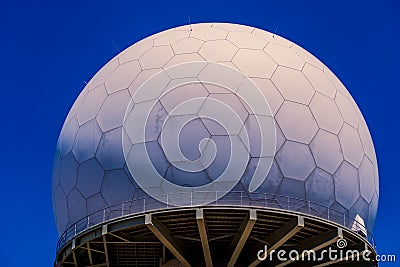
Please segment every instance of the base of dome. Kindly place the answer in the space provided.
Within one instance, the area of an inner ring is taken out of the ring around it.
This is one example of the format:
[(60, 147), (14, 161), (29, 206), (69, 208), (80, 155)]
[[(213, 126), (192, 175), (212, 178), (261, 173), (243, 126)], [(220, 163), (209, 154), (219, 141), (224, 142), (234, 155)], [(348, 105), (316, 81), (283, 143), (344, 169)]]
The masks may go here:
[(334, 222), (303, 213), (269, 208), (234, 206), (206, 206), (202, 207), (177, 208), (127, 215), (95, 225), (78, 234), (58, 250), (55, 266), (287, 266), (342, 266), (350, 263), (360, 266), (377, 266), (376, 262), (366, 261), (366, 257), (375, 260), (376, 250), (362, 235)]

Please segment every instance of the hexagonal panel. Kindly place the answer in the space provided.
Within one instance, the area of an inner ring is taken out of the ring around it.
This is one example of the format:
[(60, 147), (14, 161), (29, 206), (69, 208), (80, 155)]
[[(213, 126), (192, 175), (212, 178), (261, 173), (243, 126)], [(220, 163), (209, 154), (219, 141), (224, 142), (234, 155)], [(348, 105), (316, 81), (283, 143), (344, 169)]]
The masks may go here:
[(256, 49), (260, 50), (264, 48), (266, 46), (267, 42), (261, 38), (253, 34), (252, 34), (245, 32), (230, 32), (227, 37), (227, 41), (228, 40), (233, 44), (238, 47), (244, 49)]
[(312, 65), (308, 64), (307, 63), (302, 71), (303, 73), (310, 82), (316, 91), (322, 94), (327, 96), (333, 100), (336, 94), (336, 89), (331, 81), (325, 74), (322, 70)]
[(164, 176), (170, 164), (170, 163), (166, 158), (162, 149), (158, 141), (153, 141), (149, 142), (146, 142), (146, 146), (147, 152), (153, 166), (161, 176)]
[(275, 124), (273, 118), (263, 116), (257, 117), (254, 115), (249, 115), (245, 122), (245, 127), (241, 131), (239, 135), (244, 145), (247, 149), (252, 157), (266, 157), (271, 155), (264, 152), (274, 151), (275, 147), (275, 143), (273, 142), (267, 143), (269, 142), (263, 142), (262, 135), (261, 137), (261, 132), (266, 133), (273, 131), (275, 128)]
[(237, 67), (241, 71), (246, 75), (250, 77), (266, 78), (270, 78), (278, 65), (274, 61), (261, 50), (240, 49), (234, 57), (232, 61)]
[(101, 68), (94, 76), (89, 82), (87, 86), (88, 90), (90, 91), (95, 88), (104, 83), (111, 74), (116, 70), (119, 65), (118, 59), (113, 59)]
[(157, 101), (147, 118), (147, 121), (145, 131), (145, 137), (146, 141), (156, 141), (159, 136), (161, 132), (163, 125), (168, 113), (158, 100)]
[[(247, 110), (237, 96), (233, 94), (210, 94), (209, 97), (210, 98), (214, 99), (219, 100), (230, 107), (231, 109), (235, 111), (236, 114), (241, 120), (244, 123), (248, 115), (248, 111)], [(203, 106), (200, 110), (207, 108), (206, 106)], [(201, 113), (200, 111), (199, 114)]]
[(314, 203), (320, 204), (326, 207), (330, 206), (335, 200), (334, 185), (332, 175), (318, 168), (316, 168), (312, 173), (308, 179), (306, 180), (305, 185), (307, 195), (307, 199)]
[(219, 177), (225, 170), (228, 165), (231, 155), (231, 144), (228, 136), (224, 135), (226, 136), (211, 136), (211, 140), (215, 143), (217, 150), (216, 156), (211, 164), (206, 170), (207, 173), (211, 180), (213, 180), (213, 181)]
[(122, 168), (125, 161), (122, 149), (122, 128), (120, 127), (113, 130), (104, 133), (101, 139), (96, 153), (96, 157), (104, 169), (107, 170)]
[(152, 76), (161, 71), (163, 69), (148, 69), (150, 70), (145, 70), (141, 72), (140, 73), (134, 80), (129, 87), (129, 93), (133, 96), (138, 88), (148, 79)]
[(79, 220), (85, 217), (87, 213), (86, 206), (86, 201), (85, 199), (79, 191), (75, 188), (67, 197), (68, 209), (68, 214), (70, 224), (74, 224), (75, 223)]
[(219, 63), (219, 64), (227, 66), (238, 71), (240, 70), (231, 62), (233, 61), (222, 61), (217, 63)]
[(275, 117), (284, 134), (287, 139), (307, 144), (312, 140), (318, 129), (317, 125), (314, 118), (311, 113), (308, 107), (304, 105), (288, 101), (285, 101)]
[(310, 108), (320, 128), (335, 134), (338, 134), (343, 124), (343, 120), (341, 115), (334, 101), (331, 99), (319, 93), (316, 93), (313, 98), (310, 104)]
[(94, 156), (95, 154), (102, 135), (102, 132), (96, 120), (91, 120), (83, 125), (79, 128), (75, 143), (73, 148), (73, 152), (76, 158), (80, 163)]
[(324, 66), (323, 69), (323, 71), (326, 75), (331, 81), (334, 85), (337, 90), (344, 96), (347, 98), (351, 98), (351, 96), (350, 94), (342, 83), (339, 79), (328, 67)]
[(343, 160), (342, 152), (340, 147), (339, 140), (337, 136), (323, 130), (319, 130), (317, 134), (311, 143), (310, 146), (312, 152), (315, 160), (318, 167), (332, 174), (334, 174), (337, 169), (340, 165)]
[(299, 46), (295, 44), (294, 43), (292, 47), (291, 45), (291, 49), (297, 54), (304, 60), (308, 63), (320, 69), (321, 70), (323, 70), (324, 66), (322, 62), (317, 58), (313, 55), (304, 49)]
[(253, 32), (252, 33), (261, 38), (269, 42), (270, 43), (276, 44), (288, 47), (290, 47), (294, 44), (293, 43), (286, 39), (280, 36), (263, 30), (255, 28)]
[(182, 153), (188, 160), (193, 161), (199, 158), (201, 155), (200, 146), (199, 148), (200, 141), (206, 138), (210, 138), (210, 135), (206, 128), (200, 119), (196, 118), (185, 125), (181, 130), (179, 136), (179, 146)]
[[(339, 203), (336, 200), (331, 206), (330, 204), (330, 209), (337, 212), (342, 215), (340, 219), (339, 223), (343, 224), (347, 222), (345, 221), (348, 221), (348, 215), (349, 211)], [(344, 214), (347, 217), (345, 218), (344, 219)]]
[(342, 115), (344, 119), (344, 121), (351, 125), (355, 128), (358, 128), (359, 121), (358, 116), (356, 110), (349, 99), (346, 98), (342, 93), (338, 92), (336, 95), (335, 100), (340, 112)]
[(204, 44), (199, 51), (199, 54), (208, 61), (216, 61), (214, 62), (223, 61), (230, 61), (239, 49), (236, 47), (231, 43), (225, 40), (214, 40), (216, 41), (211, 41), (204, 43)]
[(76, 136), (79, 127), (77, 119), (75, 116), (68, 121), (64, 125), (60, 134), (59, 140), (59, 144), (58, 144), (61, 156), (64, 156), (72, 150), (73, 145), (75, 141)]
[(375, 181), (374, 183), (375, 177), (374, 178), (375, 173), (374, 168), (372, 162), (366, 157), (364, 157), (362, 162), (358, 170), (359, 170), (360, 188), (361, 194), (365, 200), (367, 200), (369, 203), (372, 199), (373, 195), (375, 191)]
[(80, 106), (85, 98), (89, 91), (88, 90), (88, 85), (86, 85), (84, 89), (82, 91), (78, 96), (71, 108), (68, 114), (66, 120), (65, 118), (65, 122), (69, 121), (72, 117), (76, 116), (77, 113), (80, 107)]
[(78, 169), (78, 163), (75, 158), (72, 152), (70, 152), (63, 158), (61, 163), (60, 170), (60, 185), (63, 190), (66, 194), (69, 194), (75, 186)]
[(128, 62), (119, 66), (114, 72), (106, 81), (106, 89), (109, 94), (128, 88), (131, 83), (137, 76), (140, 72), (141, 68), (138, 61), (136, 60), (134, 61)]
[(197, 23), (193, 24), (185, 25), (174, 28), (173, 29), (173, 30), (180, 31), (190, 31), (196, 29), (209, 28), (214, 24), (210, 23)]
[(279, 66), (273, 75), (272, 80), (278, 90), (283, 96), (287, 100), (288, 100), (308, 105), (310, 102), (315, 92), (313, 88), (301, 72), (296, 70), (284, 67)]
[(276, 147), (275, 151), (279, 151), (279, 150), (282, 146), (286, 140), (285, 136), (284, 136), (282, 131), (277, 123), (275, 123), (276, 129)]
[(163, 46), (170, 45), (179, 41), (189, 36), (189, 32), (181, 31), (174, 31), (168, 30), (164, 32), (159, 34), (154, 40), (154, 46)]
[(239, 88), (243, 80), (243, 75), (237, 75), (237, 70), (228, 67), (224, 67), (219, 64), (208, 64), (205, 68), (201, 70), (200, 74), (197, 76), (200, 81), (207, 81), (208, 83), (221, 84), (222, 81), (224, 87), (229, 88), (230, 91), (237, 91)]
[(306, 145), (290, 141), (286, 141), (282, 147), (278, 152), (276, 157), (277, 162), (282, 172), (285, 177), (292, 178), (297, 180), (304, 181), (311, 173), (315, 167), (315, 163), (310, 150), (308, 146)]
[(57, 148), (54, 157), (53, 163), (52, 178), (52, 188), (54, 193), (54, 190), (59, 184), (60, 177), (61, 163), (62, 162), (61, 155), (60, 155), (58, 147)]
[(278, 110), (281, 106), (284, 101), (284, 99), (275, 86), (269, 79), (253, 78), (252, 79), (252, 80), (262, 92), (268, 102), (269, 105), (271, 109), (273, 115), (275, 115)]
[(139, 59), (142, 55), (153, 47), (153, 40), (151, 39), (146, 39), (140, 41), (128, 48), (119, 55), (119, 60), (121, 64), (125, 63), (130, 61)]
[[(349, 212), (349, 215), (351, 219), (355, 219), (357, 215), (361, 216), (365, 223), (367, 223), (369, 211), (369, 206), (365, 199), (364, 199), (360, 196), (352, 207)], [(353, 224), (353, 222), (350, 223)]]
[(209, 83), (203, 82), (203, 85), (209, 93), (220, 94), (229, 94), (233, 92), (224, 87), (220, 85), (216, 84)]
[(195, 29), (194, 27), (190, 33), (190, 37), (191, 37), (205, 41), (217, 40), (221, 40), (225, 39), (228, 33), (227, 31), (221, 29), (213, 28), (212, 29), (208, 27), (209, 28), (205, 28)]
[(376, 214), (377, 214), (378, 202), (379, 196), (375, 193), (373, 196), (371, 203), (369, 205), (368, 223), (367, 227), (370, 232), (372, 232), (373, 228), (373, 222), (375, 222)]
[(97, 120), (99, 125), (103, 132), (105, 132), (118, 127), (122, 126), (124, 115), (131, 98), (128, 90), (124, 90), (113, 94), (108, 97), (102, 106), (97, 116)]
[(349, 220), (348, 215), (349, 217), (349, 210), (345, 208), (340, 204), (336, 201), (331, 205), (329, 206), (330, 220), (332, 221), (343, 225), (348, 224)]
[[(283, 176), (275, 160), (272, 164), (267, 176), (262, 183), (258, 189), (256, 189), (255, 193), (265, 193), (269, 195), (275, 194), (279, 187), (283, 179)], [(248, 190), (250, 182), (259, 163), (259, 158), (251, 158), (244, 174), (241, 181), (245, 187), (246, 191)], [(262, 168), (265, 166), (259, 166)], [(264, 167), (269, 167), (268, 165)]]
[(299, 57), (295, 52), (289, 48), (284, 46), (271, 43), (270, 43), (265, 47), (264, 51), (279, 65), (292, 68), (299, 70), (301, 70), (305, 64), (304, 60)]
[[(161, 97), (160, 101), (165, 110), (169, 113), (176, 107), (181, 104), (185, 101), (200, 97), (207, 97), (209, 94), (205, 87), (200, 82), (193, 83), (183, 84), (174, 88), (170, 90), (166, 94)], [(182, 82), (177, 82), (180, 83)]]
[(92, 119), (94, 119), (100, 109), (101, 106), (105, 100), (107, 96), (107, 94), (106, 89), (104, 84), (103, 84), (99, 86), (98, 86), (88, 93), (79, 108), (77, 113), (77, 117), (79, 125), (82, 125)]
[(345, 160), (341, 165), (337, 171), (334, 176), (335, 190), (336, 201), (343, 205), (346, 209), (350, 209), (360, 195), (359, 186), (358, 173), (356, 168), (347, 162)]
[[(99, 193), (87, 198), (86, 203), (87, 209), (87, 213), (90, 214), (97, 212), (107, 207), (108, 207), (108, 205), (100, 193)], [(89, 218), (92, 225), (98, 222), (103, 219), (102, 216), (99, 218), (98, 219), (99, 214), (97, 213), (95, 214)]]
[(372, 161), (376, 160), (375, 159), (375, 151), (372, 139), (366, 123), (363, 119), (359, 124), (358, 132), (362, 143), (363, 149), (365, 153), (369, 158)]
[(216, 121), (208, 118), (201, 118), (202, 121), (208, 131), (211, 135), (219, 136), (223, 135), (227, 136), (227, 132), (223, 125)]
[(251, 32), (255, 29), (252, 27), (248, 27), (250, 26), (236, 24), (226, 23), (216, 23), (212, 25), (213, 28), (217, 28), (225, 30), (229, 32)]
[[(303, 181), (295, 180), (297, 179), (284, 178), (278, 190), (277, 191), (277, 195), (282, 196), (277, 198), (281, 201), (279, 201), (283, 207), (283, 208), (287, 209), (289, 203), (289, 209), (291, 200), (293, 201), (294, 198), (301, 199), (305, 199), (306, 197), (305, 189), (305, 185)], [(289, 202), (286, 197), (286, 196), (289, 196)]]
[(79, 166), (77, 182), (77, 187), (86, 199), (87, 198), (99, 192), (104, 173), (103, 169), (95, 158), (92, 158)]
[(132, 199), (134, 193), (134, 189), (133, 185), (131, 181), (127, 176), (123, 169), (108, 171), (105, 174), (101, 188), (101, 193), (102, 195), (109, 205), (113, 205), (118, 204), (124, 201), (127, 201)]
[(363, 156), (364, 153), (360, 138), (356, 129), (347, 124), (344, 124), (339, 134), (339, 138), (343, 153), (344, 159), (348, 161), (356, 167), (360, 166)]
[(193, 38), (186, 38), (184, 39), (179, 41), (171, 45), (174, 52), (176, 55), (178, 54), (193, 53), (198, 52), (201, 46), (203, 45), (204, 41)]
[[(60, 218), (64, 218), (68, 216), (67, 203), (67, 199), (64, 193), (60, 187), (57, 187), (54, 192), (53, 198), (54, 204), (54, 210), (56, 219)], [(66, 229), (67, 221), (63, 220), (57, 220), (57, 226), (58, 232), (62, 232)]]
[(147, 69), (158, 68), (159, 68), (165, 65), (174, 55), (174, 54), (171, 47), (169, 46), (161, 46), (159, 47), (155, 47), (146, 52), (145, 54), (140, 57), (139, 62), (143, 70)]
[(209, 183), (212, 181), (206, 171), (192, 172), (186, 172), (179, 169), (172, 165), (171, 164), (167, 171), (165, 178), (166, 179), (171, 182), (175, 184), (183, 186), (192, 187), (204, 185)]
[(187, 63), (190, 62), (204, 61), (204, 58), (202, 57), (197, 53), (191, 53), (189, 54), (184, 54), (176, 55), (173, 57), (165, 64), (164, 69), (181, 64)]

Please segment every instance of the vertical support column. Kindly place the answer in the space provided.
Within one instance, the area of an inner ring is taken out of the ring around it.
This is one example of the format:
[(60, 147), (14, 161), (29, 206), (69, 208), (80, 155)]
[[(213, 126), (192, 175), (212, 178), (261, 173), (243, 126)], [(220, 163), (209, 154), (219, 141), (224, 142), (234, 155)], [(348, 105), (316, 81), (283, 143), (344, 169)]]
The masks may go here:
[(102, 228), (102, 234), (104, 249), (106, 261), (106, 266), (109, 267), (110, 267), (109, 261), (109, 257), (108, 253), (107, 244), (106, 235), (108, 231), (107, 226), (108, 225), (103, 225)]

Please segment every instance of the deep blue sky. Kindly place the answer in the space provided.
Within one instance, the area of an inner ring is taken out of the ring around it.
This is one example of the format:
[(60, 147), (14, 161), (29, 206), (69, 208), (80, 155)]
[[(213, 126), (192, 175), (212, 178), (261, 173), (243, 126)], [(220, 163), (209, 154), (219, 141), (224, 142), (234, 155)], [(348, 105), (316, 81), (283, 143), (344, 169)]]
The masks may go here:
[[(379, 209), (375, 230), (379, 253), (396, 253), (400, 261), (399, 238), (400, 179), (398, 172), (400, 157), (399, 133), (400, 65), (400, 5), (395, 1), (290, 1), (187, 1), (181, 2), (165, 1), (36, 1), (0, 0), (0, 79), (1, 101), (0, 162), (1, 166), (0, 187), (0, 266), (53, 266), (57, 234), (52, 211), (51, 190), (51, 178), (53, 154), (60, 129), (70, 107), (84, 85), (100, 67), (117, 54), (112, 42), (121, 50), (146, 36), (171, 27), (188, 23), (188, 15), (193, 23), (212, 21), (235, 22), (274, 31), (279, 21), (277, 33), (301, 45), (319, 58), (332, 69), (348, 88), (364, 114), (374, 140), (379, 162), (381, 187)], [(383, 264), (380, 266), (394, 266), (397, 264)]]

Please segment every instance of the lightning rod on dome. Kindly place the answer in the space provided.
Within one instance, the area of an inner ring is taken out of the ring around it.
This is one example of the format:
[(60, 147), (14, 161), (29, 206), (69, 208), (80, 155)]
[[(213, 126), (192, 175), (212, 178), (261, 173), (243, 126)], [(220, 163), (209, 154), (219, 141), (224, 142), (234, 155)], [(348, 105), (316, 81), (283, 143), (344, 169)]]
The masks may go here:
[(113, 46), (116, 50), (119, 54), (121, 52), (118, 48), (114, 41), (111, 41)]

